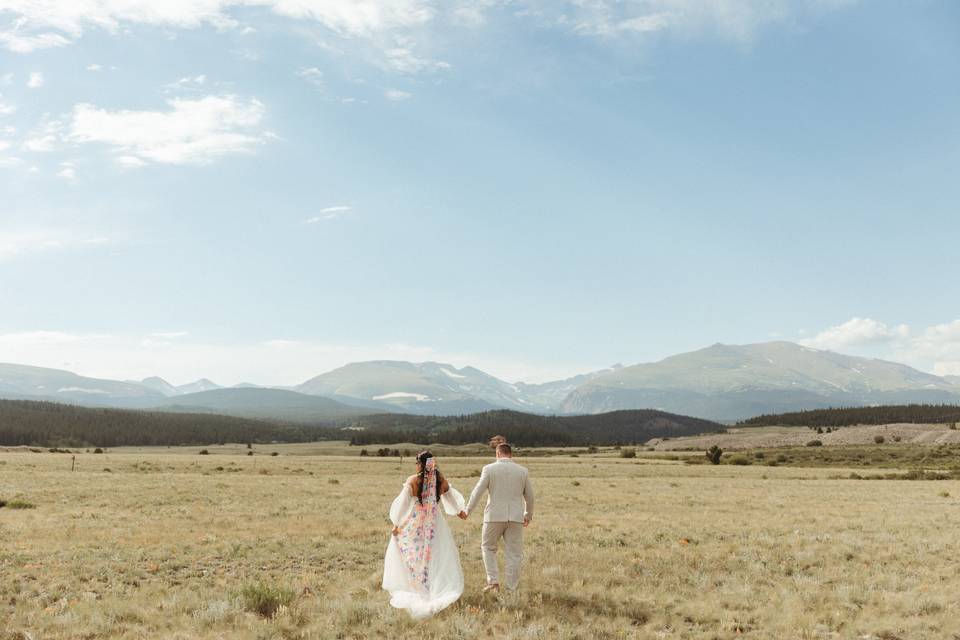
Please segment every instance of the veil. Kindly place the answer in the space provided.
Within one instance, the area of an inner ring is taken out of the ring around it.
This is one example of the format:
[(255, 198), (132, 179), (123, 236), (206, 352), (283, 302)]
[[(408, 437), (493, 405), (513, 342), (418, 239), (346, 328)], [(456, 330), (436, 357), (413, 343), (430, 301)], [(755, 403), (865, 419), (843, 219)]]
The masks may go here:
[(415, 502), (412, 510), (401, 525), (397, 541), (401, 554), (410, 573), (411, 580), (420, 590), (429, 591), (429, 568), (432, 555), (432, 548), (436, 530), (437, 518), (439, 514), (436, 493), (437, 476), (435, 459), (431, 457), (425, 462), (423, 481), (420, 493), (422, 501)]

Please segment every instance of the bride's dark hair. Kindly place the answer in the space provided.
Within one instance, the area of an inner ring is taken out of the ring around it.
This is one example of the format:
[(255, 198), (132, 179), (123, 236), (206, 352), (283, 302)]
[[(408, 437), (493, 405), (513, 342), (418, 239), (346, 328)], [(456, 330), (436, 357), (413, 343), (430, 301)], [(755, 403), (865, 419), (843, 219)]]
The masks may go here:
[[(428, 460), (434, 457), (428, 449), (417, 454), (416, 460), (419, 466), (418, 500), (421, 505), (423, 502), (423, 493), (425, 482), (426, 468), (426, 464)], [(438, 503), (440, 499), (440, 489), (443, 478), (438, 468), (435, 466), (436, 477), (435, 488)]]

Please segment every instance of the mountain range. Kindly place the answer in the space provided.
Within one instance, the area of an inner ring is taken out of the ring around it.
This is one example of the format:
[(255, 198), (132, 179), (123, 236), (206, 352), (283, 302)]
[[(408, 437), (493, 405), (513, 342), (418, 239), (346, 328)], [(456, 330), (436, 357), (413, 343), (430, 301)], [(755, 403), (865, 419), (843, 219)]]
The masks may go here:
[(383, 412), (425, 415), (454, 415), (506, 408), (530, 413), (572, 415), (634, 409), (653, 409), (714, 420), (735, 421), (756, 415), (839, 406), (869, 406), (881, 404), (932, 403), (960, 404), (960, 378), (931, 375), (902, 364), (823, 351), (788, 342), (771, 342), (745, 345), (716, 344), (699, 350), (672, 356), (657, 362), (614, 367), (544, 384), (509, 383), (477, 369), (434, 362), (374, 361), (353, 363), (319, 375), (291, 388), (269, 389), (247, 383), (226, 389), (206, 379), (177, 387), (156, 376), (139, 381), (116, 381), (85, 377), (67, 371), (12, 364), (0, 364), (0, 398), (41, 399), (84, 405), (208, 412), (305, 422), (340, 419)]

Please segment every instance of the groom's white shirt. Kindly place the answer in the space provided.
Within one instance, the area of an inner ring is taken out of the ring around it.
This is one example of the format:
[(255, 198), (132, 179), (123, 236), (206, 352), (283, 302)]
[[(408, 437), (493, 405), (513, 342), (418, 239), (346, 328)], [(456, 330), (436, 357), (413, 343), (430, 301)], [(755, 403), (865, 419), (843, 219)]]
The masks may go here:
[(509, 458), (502, 458), (484, 467), (480, 478), (472, 492), (465, 510), (467, 514), (471, 514), (483, 493), (487, 492), (489, 496), (484, 512), (483, 522), (520, 522), (533, 519), (534, 501), (533, 487), (526, 468), (514, 462)]

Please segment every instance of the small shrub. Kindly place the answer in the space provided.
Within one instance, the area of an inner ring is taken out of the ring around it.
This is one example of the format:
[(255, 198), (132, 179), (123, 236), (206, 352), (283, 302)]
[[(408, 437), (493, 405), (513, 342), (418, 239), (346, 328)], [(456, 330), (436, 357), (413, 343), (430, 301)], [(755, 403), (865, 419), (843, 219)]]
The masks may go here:
[(636, 458), (636, 450), (632, 448), (626, 448), (621, 450), (620, 455), (621, 458)]
[(737, 455), (729, 458), (729, 464), (740, 466), (747, 466), (752, 464), (752, 461), (744, 455)]
[(898, 435), (894, 435), (896, 436), (893, 436), (893, 441), (896, 442), (900, 442), (902, 439), (902, 437)]
[(947, 491), (941, 491), (938, 495), (941, 497), (945, 498), (949, 498), (950, 497), (950, 493)]
[(0, 500), (0, 508), (5, 507), (11, 509), (19, 509), (23, 510), (28, 509), (33, 509), (37, 507), (33, 504), (23, 500), (17, 499), (8, 501)]
[(776, 462), (780, 463), (784, 463), (788, 462), (788, 457), (784, 454), (778, 454), (776, 458)]
[(599, 449), (595, 446), (589, 446), (587, 450), (588, 455), (589, 454), (595, 454), (599, 452)]
[(252, 451), (248, 451), (247, 454), (247, 456), (253, 456), (254, 454), (254, 452)]
[(754, 457), (757, 459), (765, 459), (765, 455), (763, 451), (758, 451), (754, 453)]
[(369, 456), (369, 452), (365, 449), (361, 449), (360, 454), (358, 454), (362, 457), (367, 457)]
[(330, 478), (328, 481), (328, 483), (332, 485), (336, 485), (340, 483), (338, 479), (336, 478)]
[(271, 457), (272, 456), (274, 457), (279, 455), (279, 453), (275, 451), (271, 453)]
[(246, 446), (247, 450), (252, 449), (252, 443), (250, 443), (248, 442)]
[(709, 460), (711, 464), (716, 465), (720, 464), (721, 457), (723, 452), (721, 448), (715, 445), (713, 445), (706, 451), (705, 456)]
[(209, 455), (209, 451), (207, 449), (203, 449), (198, 452), (198, 455)]
[(960, 423), (954, 423), (949, 426), (950, 431), (951, 430), (957, 430)]
[(264, 618), (273, 618), (281, 607), (290, 605), (294, 598), (294, 590), (285, 587), (268, 585), (263, 583), (246, 585), (241, 592), (241, 596), (245, 610), (255, 613)]
[(874, 442), (877, 444), (882, 444), (886, 441), (885, 440), (884, 436), (880, 435), (878, 435), (874, 437)]
[(105, 451), (101, 448), (97, 448), (94, 450), (94, 454), (103, 454), (104, 452)]
[(580, 486), (581, 483), (579, 481), (575, 480), (571, 482), (571, 485), (576, 487)]
[(810, 447), (816, 447), (823, 446), (823, 444), (821, 440), (812, 440), (807, 442), (805, 446)]

